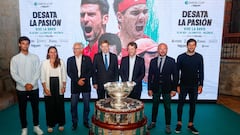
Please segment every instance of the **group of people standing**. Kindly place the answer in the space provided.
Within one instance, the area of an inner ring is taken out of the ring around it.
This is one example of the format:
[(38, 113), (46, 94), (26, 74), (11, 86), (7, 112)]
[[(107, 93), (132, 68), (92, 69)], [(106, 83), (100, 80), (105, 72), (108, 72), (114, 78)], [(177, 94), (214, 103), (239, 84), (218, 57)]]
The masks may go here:
[(188, 129), (194, 134), (199, 134), (198, 130), (194, 127), (193, 123), (195, 112), (195, 107), (198, 95), (202, 93), (203, 82), (204, 76), (204, 71), (203, 58), (201, 54), (195, 52), (195, 50), (197, 43), (195, 39), (189, 39), (187, 42), (187, 51), (181, 54), (177, 58), (177, 63), (174, 59), (168, 56), (167, 55), (168, 48), (166, 43), (160, 43), (158, 47), (158, 52), (159, 56), (156, 57), (151, 60), (149, 69), (148, 80), (148, 95), (153, 97), (152, 98), (153, 103), (152, 108), (152, 121), (148, 127), (149, 130), (156, 127), (156, 124), (158, 112), (158, 108), (160, 101), (160, 97), (162, 96), (164, 106), (165, 114), (166, 133), (169, 134), (171, 133), (171, 97), (175, 96), (177, 92), (178, 94), (177, 121), (177, 125), (175, 129), (175, 133), (181, 133), (182, 124), (182, 120), (183, 106), (186, 100), (187, 94), (189, 97), (190, 108), (189, 113)]
[(67, 67), (61, 58), (59, 58), (56, 46), (49, 46), (46, 58), (41, 65), (39, 58), (28, 51), (30, 43), (30, 39), (24, 36), (19, 38), (19, 43), (20, 53), (13, 57), (10, 64), (10, 71), (13, 78), (16, 82), (17, 95), (19, 103), (19, 110), (22, 129), (22, 135), (27, 135), (27, 131), (26, 108), (28, 99), (31, 103), (33, 115), (34, 132), (39, 135), (44, 134), (39, 125), (39, 111), (38, 107), (39, 101), (39, 95), (38, 80), (41, 79), (44, 94), (46, 115), (47, 132), (51, 133), (57, 124), (59, 131), (63, 131), (65, 123), (64, 96), (66, 90), (67, 74), (71, 80), (71, 102), (72, 130), (76, 130), (78, 125), (78, 103), (80, 94), (82, 94), (83, 102), (83, 125), (89, 129), (89, 118), (90, 107), (89, 103), (91, 96), (91, 77), (93, 86), (97, 91), (98, 99), (103, 99), (108, 97), (103, 85), (107, 82), (112, 82), (119, 81), (119, 75), (122, 81), (134, 81), (136, 84), (129, 97), (136, 99), (140, 99), (142, 90), (142, 80), (148, 83), (148, 95), (152, 97), (153, 104), (152, 109), (152, 121), (148, 127), (149, 130), (156, 127), (156, 123), (160, 98), (162, 95), (165, 111), (166, 129), (166, 133), (171, 133), (171, 97), (179, 94), (177, 113), (178, 121), (175, 131), (177, 133), (181, 133), (183, 107), (187, 93), (189, 96), (190, 107), (188, 128), (195, 134), (199, 134), (193, 123), (195, 111), (195, 106), (198, 94), (202, 93), (203, 81), (203, 58), (199, 53), (195, 52), (196, 44), (196, 40), (190, 38), (187, 42), (187, 52), (178, 56), (177, 61), (167, 55), (168, 48), (166, 43), (161, 43), (158, 45), (144, 33), (148, 18), (147, 0), (113, 0), (113, 6), (118, 24), (119, 32), (114, 34), (106, 33), (106, 29), (109, 18), (109, 5), (107, 0), (82, 0), (80, 7), (80, 23), (84, 37), (88, 44), (85, 48), (82, 43), (74, 43), (73, 48), (74, 56), (67, 58)]
[[(48, 48), (46, 59), (40, 65), (40, 60), (36, 55), (29, 52), (30, 39), (23, 35), (19, 40), (20, 53), (16, 55), (11, 59), (10, 68), (11, 75), (16, 82), (17, 96), (18, 96), (20, 117), (22, 128), (22, 135), (26, 135), (27, 131), (26, 108), (28, 99), (31, 103), (33, 115), (34, 132), (39, 135), (44, 134), (39, 125), (39, 111), (38, 107), (39, 101), (39, 95), (38, 80), (41, 79), (44, 95), (45, 103), (47, 131), (51, 133), (56, 125), (58, 125), (58, 130), (63, 132), (65, 123), (64, 94), (66, 90), (67, 74), (71, 80), (71, 103), (72, 125), (72, 130), (76, 130), (78, 125), (78, 111), (77, 106), (80, 94), (82, 94), (83, 102), (83, 125), (89, 129), (89, 118), (90, 107), (89, 103), (91, 96), (91, 77), (93, 86), (97, 91), (98, 99), (103, 99), (108, 97), (103, 85), (108, 82), (112, 82), (119, 81), (119, 75), (123, 82), (128, 81), (134, 81), (136, 85), (128, 97), (140, 100), (142, 89), (142, 81), (145, 75), (144, 59), (137, 55), (137, 44), (134, 42), (130, 42), (127, 47), (128, 55), (122, 58), (120, 65), (118, 65), (118, 60), (116, 55), (110, 52), (109, 42), (106, 40), (101, 41), (100, 46), (101, 51), (95, 54), (92, 61), (90, 57), (83, 54), (84, 46), (82, 43), (74, 43), (73, 48), (74, 56), (67, 58), (67, 68), (62, 59), (59, 58), (57, 49), (54, 45)], [(190, 105), (188, 127), (193, 134), (199, 134), (198, 130), (194, 127), (193, 123), (195, 111), (195, 106), (198, 95), (202, 93), (204, 75), (203, 70), (203, 56), (195, 51), (197, 43), (194, 39), (187, 40), (187, 51), (178, 56), (176, 63), (174, 58), (167, 56), (168, 46), (164, 43), (160, 43), (157, 50), (158, 56), (152, 59), (150, 63), (148, 78), (148, 95), (152, 97), (153, 106), (152, 107), (152, 121), (148, 127), (149, 130), (155, 127), (158, 113), (158, 108), (160, 101), (162, 95), (165, 112), (166, 133), (171, 133), (171, 97), (179, 93), (177, 115), (178, 122), (175, 130), (176, 134), (181, 132), (183, 107), (188, 93)]]

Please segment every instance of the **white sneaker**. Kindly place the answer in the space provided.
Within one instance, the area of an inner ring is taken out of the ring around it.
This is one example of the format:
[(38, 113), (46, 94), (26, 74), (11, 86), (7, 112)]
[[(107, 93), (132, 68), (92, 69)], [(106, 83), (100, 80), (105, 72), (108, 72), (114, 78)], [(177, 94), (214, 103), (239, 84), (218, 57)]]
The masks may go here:
[(34, 126), (33, 130), (35, 134), (36, 133), (38, 135), (42, 135), (43, 133), (44, 132), (40, 129), (39, 124), (38, 126)]
[(22, 128), (22, 132), (21, 135), (27, 135), (27, 128)]

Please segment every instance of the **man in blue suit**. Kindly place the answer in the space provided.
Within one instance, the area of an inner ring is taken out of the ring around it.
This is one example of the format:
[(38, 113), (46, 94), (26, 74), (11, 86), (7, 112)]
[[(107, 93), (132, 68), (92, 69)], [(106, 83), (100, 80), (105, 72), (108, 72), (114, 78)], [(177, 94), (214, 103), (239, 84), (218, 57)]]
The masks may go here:
[(163, 98), (164, 107), (165, 111), (165, 115), (166, 133), (169, 134), (171, 133), (170, 125), (171, 123), (171, 106), (170, 108), (171, 100), (171, 96), (175, 96), (176, 92), (177, 82), (177, 69), (176, 64), (174, 59), (168, 56), (167, 55), (167, 51), (168, 49), (166, 44), (161, 42), (158, 46), (158, 52), (159, 56), (151, 60), (150, 65), (148, 79), (148, 94), (149, 96), (153, 96), (152, 117), (152, 122), (148, 127), (149, 130), (155, 127), (156, 125), (156, 121), (158, 112), (158, 108), (160, 100), (160, 96), (164, 97)]
[(130, 42), (127, 47), (129, 56), (123, 57), (120, 66), (120, 71), (119, 71), (122, 81), (122, 82), (129, 81), (134, 81), (136, 84), (129, 96), (130, 98), (139, 99), (140, 99), (142, 90), (142, 81), (144, 77), (145, 73), (144, 59), (136, 55), (137, 45), (135, 42)]
[(101, 43), (100, 47), (102, 51), (96, 54), (95, 54), (93, 62), (93, 76), (92, 80), (93, 82), (93, 86), (97, 91), (98, 99), (102, 99), (106, 98), (106, 91), (104, 88), (104, 84), (108, 82), (113, 82), (118, 81), (119, 76), (118, 75), (118, 63), (117, 56), (109, 51), (109, 43), (107, 40), (103, 40)]
[(68, 75), (71, 79), (71, 107), (72, 121), (73, 125), (72, 126), (72, 130), (76, 130), (78, 121), (78, 115), (77, 106), (79, 98), (80, 93), (82, 93), (84, 109), (83, 110), (83, 119), (84, 123), (83, 123), (86, 128), (89, 128), (88, 120), (88, 116), (90, 111), (90, 104), (89, 106), (91, 88), (90, 83), (90, 78), (92, 75), (92, 63), (90, 57), (86, 56), (85, 57), (82, 53), (83, 51), (83, 47), (82, 43), (75, 43), (73, 47), (74, 56), (68, 58), (67, 63), (67, 71)]

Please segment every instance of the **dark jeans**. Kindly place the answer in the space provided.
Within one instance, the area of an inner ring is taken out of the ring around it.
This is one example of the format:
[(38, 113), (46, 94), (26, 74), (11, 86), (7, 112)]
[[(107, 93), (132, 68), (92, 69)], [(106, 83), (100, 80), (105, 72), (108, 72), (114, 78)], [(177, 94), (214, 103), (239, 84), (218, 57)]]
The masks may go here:
[(171, 96), (169, 92), (168, 93), (164, 92), (163, 91), (161, 87), (160, 87), (159, 91), (157, 93), (153, 93), (153, 99), (152, 114), (152, 122), (156, 122), (157, 117), (158, 113), (158, 109), (160, 101), (160, 98), (162, 94), (164, 107), (165, 113), (165, 121), (166, 125), (170, 125), (171, 123), (171, 105), (170, 107), (171, 103)]
[(22, 128), (27, 128), (27, 119), (26, 115), (27, 101), (29, 100), (31, 103), (32, 110), (33, 116), (33, 120), (34, 126), (40, 125), (39, 124), (39, 89), (35, 89), (37, 90), (27, 91), (21, 91), (17, 90), (18, 103), (19, 107), (19, 112), (21, 124)]
[(195, 113), (195, 107), (198, 95), (198, 87), (191, 87), (181, 86), (181, 90), (179, 96), (178, 102), (177, 113), (178, 121), (182, 121), (182, 115), (184, 103), (185, 103), (187, 94), (189, 95), (190, 110), (189, 111), (189, 122), (193, 122), (194, 117)]
[[(78, 109), (77, 105), (79, 100), (80, 93), (75, 93), (77, 94), (71, 94), (71, 107), (72, 121), (73, 125), (77, 125), (78, 121)], [(89, 106), (90, 96), (90, 92), (82, 92), (83, 106), (83, 122), (88, 122), (89, 119), (88, 118), (90, 110), (90, 104)]]
[(51, 96), (45, 96), (45, 106), (46, 114), (47, 126), (52, 127), (54, 127), (57, 123), (60, 127), (61, 126), (65, 125), (65, 118), (64, 101), (64, 95), (59, 95), (59, 78), (57, 77), (50, 77), (50, 88)]

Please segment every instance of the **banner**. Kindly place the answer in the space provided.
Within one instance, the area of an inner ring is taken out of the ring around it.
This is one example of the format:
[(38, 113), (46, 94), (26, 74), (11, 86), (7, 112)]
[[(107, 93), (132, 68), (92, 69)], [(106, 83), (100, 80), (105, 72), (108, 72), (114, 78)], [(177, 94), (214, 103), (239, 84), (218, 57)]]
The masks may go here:
[[(31, 39), (30, 52), (37, 54), (42, 62), (46, 58), (48, 46), (57, 46), (59, 56), (66, 63), (68, 57), (73, 56), (73, 52), (72, 47), (75, 42), (81, 42), (86, 46), (92, 43), (94, 36), (98, 38), (104, 33), (111, 33), (117, 36), (121, 41), (120, 53), (116, 51), (120, 62), (122, 57), (127, 55), (126, 46), (128, 42), (135, 41), (138, 45), (137, 54), (145, 59), (146, 72), (143, 84), (142, 99), (151, 99), (147, 94), (147, 78), (149, 63), (151, 59), (157, 56), (157, 45), (162, 42), (168, 44), (168, 56), (172, 57), (176, 59), (179, 54), (186, 52), (186, 41), (191, 38), (197, 39), (197, 46), (196, 51), (203, 55), (204, 61), (204, 82), (203, 93), (199, 95), (199, 99), (208, 100), (216, 100), (218, 92), (218, 85), (220, 66), (220, 58), (222, 35), (224, 8), (225, 0), (163, 0), (138, 0), (119, 3), (114, 3), (114, 0), (108, 0), (109, 9), (105, 13), (106, 8), (100, 8), (97, 3), (91, 5), (96, 5), (95, 9), (85, 8), (90, 11), (85, 12), (80, 0), (71, 0), (67, 1), (61, 0), (40, 0), (36, 1), (28, 0), (19, 0), (20, 12), (20, 21), (21, 35), (27, 36)], [(70, 78), (68, 78), (65, 98), (70, 98)], [(96, 90), (92, 88), (91, 98), (97, 98)], [(43, 90), (39, 81), (40, 97), (43, 97)], [(100, 12), (100, 19), (97, 18)], [(177, 99), (176, 95), (173, 99)]]

